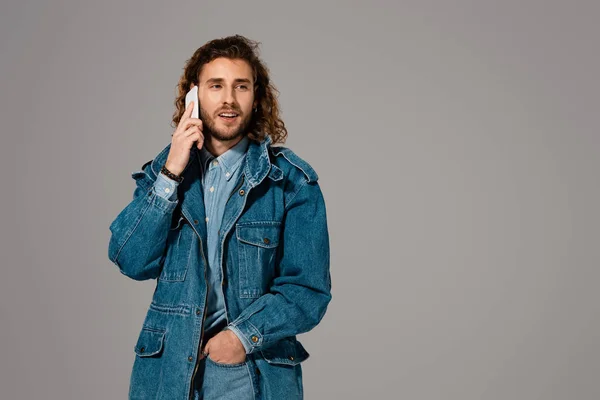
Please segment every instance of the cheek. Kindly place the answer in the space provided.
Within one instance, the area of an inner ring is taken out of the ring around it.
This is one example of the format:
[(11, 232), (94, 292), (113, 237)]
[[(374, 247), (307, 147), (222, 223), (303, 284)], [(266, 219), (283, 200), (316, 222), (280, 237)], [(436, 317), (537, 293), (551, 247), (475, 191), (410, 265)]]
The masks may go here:
[(251, 114), (253, 111), (253, 104), (254, 100), (253, 96), (248, 96), (248, 98), (243, 99), (243, 103), (242, 101), (243, 106), (243, 110), (244, 110), (246, 114)]
[(206, 111), (211, 112), (212, 112), (216, 111), (217, 107), (220, 103), (220, 98), (218, 94), (219, 93), (212, 92), (208, 92), (198, 99), (200, 103)]

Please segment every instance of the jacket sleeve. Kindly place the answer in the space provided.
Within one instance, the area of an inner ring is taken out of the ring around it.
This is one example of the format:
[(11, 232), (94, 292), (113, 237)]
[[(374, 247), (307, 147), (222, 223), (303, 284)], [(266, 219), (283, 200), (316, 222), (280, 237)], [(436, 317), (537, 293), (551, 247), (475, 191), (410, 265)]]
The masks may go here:
[(228, 328), (236, 333), (249, 353), (271, 345), (283, 338), (306, 332), (315, 327), (323, 317), (331, 298), (330, 256), (328, 232), (324, 199), (318, 183), (305, 181), (294, 197), (287, 205), (278, 252), (277, 264), (278, 272), (268, 293), (264, 294), (243, 310), (239, 317), (229, 323)]
[[(163, 178), (159, 175), (153, 183), (146, 171), (133, 171), (132, 176), (136, 181), (136, 187), (133, 194), (133, 199), (118, 215), (109, 227), (111, 234), (108, 249), (108, 256), (111, 261), (118, 266), (121, 273), (133, 279), (138, 280), (156, 279), (160, 274), (169, 230), (173, 212), (178, 203), (174, 181)], [(149, 164), (146, 168), (150, 168)]]

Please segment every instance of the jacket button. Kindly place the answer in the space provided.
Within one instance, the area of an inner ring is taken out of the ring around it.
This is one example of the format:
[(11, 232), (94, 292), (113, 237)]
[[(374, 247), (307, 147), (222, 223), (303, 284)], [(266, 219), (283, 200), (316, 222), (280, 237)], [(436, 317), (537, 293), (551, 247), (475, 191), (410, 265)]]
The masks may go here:
[(199, 221), (196, 219), (194, 220), (194, 224), (198, 224)]
[(294, 360), (294, 356), (289, 356), (289, 358), (288, 356), (289, 360), (293, 361)]
[(242, 196), (246, 193), (245, 192), (242, 188), (239, 192), (240, 196)]
[(189, 362), (193, 361), (193, 357), (191, 356), (189, 356), (188, 359), (188, 361), (191, 361)]
[(258, 342), (258, 337), (254, 335), (251, 337), (251, 339), (254, 343)]
[(263, 241), (265, 244), (269, 244), (270, 242), (271, 241), (267, 238), (264, 238)]
[(145, 347), (141, 347), (140, 350), (141, 354), (142, 353), (145, 351)]
[(199, 315), (201, 312), (199, 308), (197, 308), (196, 311), (196, 315)]

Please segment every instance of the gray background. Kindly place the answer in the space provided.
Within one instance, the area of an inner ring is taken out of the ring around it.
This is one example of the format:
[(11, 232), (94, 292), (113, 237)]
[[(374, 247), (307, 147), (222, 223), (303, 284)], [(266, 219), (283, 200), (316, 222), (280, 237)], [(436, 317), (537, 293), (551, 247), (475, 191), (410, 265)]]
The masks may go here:
[(0, 300), (0, 398), (5, 399), (126, 399), (134, 345), (155, 284), (126, 279), (107, 258), (109, 224), (131, 199), (135, 183), (129, 175), (169, 143), (175, 88), (185, 60), (207, 40), (239, 33), (261, 42), (261, 53), (279, 90), (283, 116), (290, 133), (287, 144), (317, 170), (326, 200), (331, 235), (333, 298), (322, 324), (299, 338), (312, 356), (303, 364), (306, 399), (596, 399), (600, 398), (599, 227), (598, 145), (600, 5), (595, 1), (495, 1), (300, 2), (26, 1), (2, 1), (0, 16), (0, 116), (2, 123), (1, 163), (3, 176)]

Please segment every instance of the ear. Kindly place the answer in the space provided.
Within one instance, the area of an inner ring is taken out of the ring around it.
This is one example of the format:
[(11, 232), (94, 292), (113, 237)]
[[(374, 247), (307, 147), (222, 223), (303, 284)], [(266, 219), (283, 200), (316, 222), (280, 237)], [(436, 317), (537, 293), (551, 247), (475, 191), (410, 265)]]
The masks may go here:
[(189, 89), (187, 90), (190, 90), (194, 88), (195, 86), (196, 85), (192, 82), (190, 85)]

